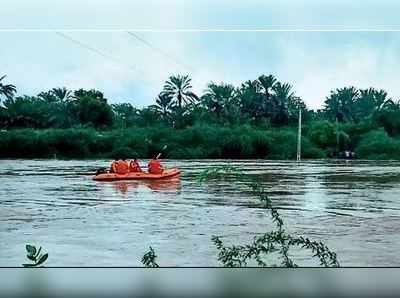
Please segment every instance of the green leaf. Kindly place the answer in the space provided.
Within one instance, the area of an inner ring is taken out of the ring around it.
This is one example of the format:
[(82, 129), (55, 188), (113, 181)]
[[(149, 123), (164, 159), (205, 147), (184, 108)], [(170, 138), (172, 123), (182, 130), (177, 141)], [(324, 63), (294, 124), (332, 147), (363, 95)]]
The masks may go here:
[(25, 267), (34, 267), (37, 265), (35, 264), (21, 264)]
[(27, 257), (29, 259), (35, 262), (36, 260), (36, 256), (33, 256), (28, 254)]
[(28, 254), (28, 255), (33, 256), (36, 254), (36, 247), (28, 244), (26, 246), (26, 250)]
[(43, 263), (47, 260), (48, 256), (48, 253), (47, 253), (43, 255), (42, 255), (36, 264), (36, 266), (37, 266)]
[(35, 258), (39, 258), (38, 257), (41, 251), (42, 247), (39, 247), (39, 249), (35, 255)]

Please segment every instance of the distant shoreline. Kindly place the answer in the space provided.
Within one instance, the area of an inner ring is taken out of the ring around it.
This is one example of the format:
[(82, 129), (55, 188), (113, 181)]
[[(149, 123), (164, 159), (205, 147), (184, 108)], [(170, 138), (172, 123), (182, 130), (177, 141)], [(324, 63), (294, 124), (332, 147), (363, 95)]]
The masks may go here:
[[(47, 129), (16, 129), (0, 131), (0, 159), (12, 159), (16, 158), (33, 159), (110, 159), (115, 157), (138, 158), (146, 159), (159, 152), (164, 145), (169, 145), (162, 155), (163, 159), (198, 159), (255, 160), (259, 159), (276, 160), (296, 160), (296, 153), (297, 131), (295, 126), (263, 128), (249, 125), (225, 126), (200, 124), (180, 129), (159, 126), (149, 127), (133, 127), (125, 129), (104, 130), (102, 131), (91, 128)], [(356, 160), (400, 160), (400, 147), (397, 139), (388, 136), (382, 128), (376, 128), (351, 138), (359, 138), (353, 149), (356, 155)], [(325, 129), (330, 124), (326, 121), (304, 124), (304, 133), (302, 137), (302, 159), (339, 159), (334, 156), (335, 146), (335, 138), (322, 138), (330, 142), (330, 145), (318, 143), (321, 127)]]

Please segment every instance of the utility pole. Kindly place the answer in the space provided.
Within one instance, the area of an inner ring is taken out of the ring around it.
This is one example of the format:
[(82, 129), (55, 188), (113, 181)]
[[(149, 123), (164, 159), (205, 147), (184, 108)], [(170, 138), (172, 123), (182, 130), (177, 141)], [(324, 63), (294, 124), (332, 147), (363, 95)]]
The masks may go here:
[(298, 132), (297, 149), (297, 161), (300, 161), (301, 159), (301, 134), (302, 126), (301, 128), (302, 120), (302, 116), (301, 109), (299, 109), (298, 127)]
[(338, 117), (336, 117), (336, 152), (338, 158), (339, 155), (339, 130)]

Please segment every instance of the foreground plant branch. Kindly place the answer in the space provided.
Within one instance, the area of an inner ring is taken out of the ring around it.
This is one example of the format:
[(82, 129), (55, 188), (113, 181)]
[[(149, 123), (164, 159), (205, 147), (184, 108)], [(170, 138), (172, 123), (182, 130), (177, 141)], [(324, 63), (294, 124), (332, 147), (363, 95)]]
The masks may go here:
[(292, 246), (311, 251), (313, 258), (318, 258), (321, 266), (330, 267), (340, 267), (336, 253), (332, 251), (322, 242), (313, 241), (305, 237), (296, 237), (287, 233), (284, 227), (284, 222), (278, 211), (273, 205), (264, 188), (259, 182), (251, 178), (238, 169), (233, 167), (218, 167), (216, 168), (208, 169), (200, 174), (198, 180), (202, 182), (213, 179), (217, 179), (232, 176), (238, 179), (244, 179), (246, 184), (259, 199), (265, 209), (269, 209), (271, 217), (276, 226), (276, 230), (271, 231), (258, 236), (255, 236), (250, 244), (225, 246), (219, 236), (212, 236), (212, 240), (219, 252), (218, 259), (224, 266), (231, 267), (240, 267), (247, 266), (250, 261), (255, 261), (260, 266), (278, 266), (275, 264), (268, 264), (265, 258), (273, 253), (277, 253), (281, 261), (280, 266), (287, 267), (296, 267), (298, 266), (289, 255), (289, 251)]
[(38, 247), (40, 248), (38, 250), (35, 246), (28, 244), (26, 245), (27, 257), (32, 263), (30, 264), (23, 264), (24, 267), (37, 267), (42, 264), (46, 261), (48, 257), (48, 253), (42, 254), (41, 253), (42, 247)]
[(142, 263), (145, 267), (154, 268), (158, 268), (159, 266), (156, 262), (157, 256), (154, 251), (152, 247), (150, 245), (149, 250), (147, 253), (145, 253), (141, 261)]

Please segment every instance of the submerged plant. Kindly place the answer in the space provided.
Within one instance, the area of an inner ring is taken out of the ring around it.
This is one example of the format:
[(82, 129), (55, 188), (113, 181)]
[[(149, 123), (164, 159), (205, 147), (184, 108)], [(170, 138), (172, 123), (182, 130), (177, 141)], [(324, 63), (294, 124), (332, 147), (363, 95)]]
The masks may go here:
[(150, 268), (158, 268), (159, 266), (156, 262), (157, 256), (154, 251), (152, 247), (150, 245), (149, 250), (147, 253), (145, 253), (141, 261), (144, 266)]
[(229, 176), (233, 176), (233, 177), (239, 174), (241, 174), (241, 172), (237, 167), (229, 166), (223, 166), (219, 167), (214, 167), (206, 169), (199, 174), (197, 178), (197, 181), (201, 183), (207, 180), (216, 179), (228, 178)]
[(212, 236), (212, 240), (218, 250), (218, 259), (225, 267), (242, 267), (247, 266), (250, 261), (255, 261), (260, 266), (278, 266), (275, 264), (268, 264), (266, 260), (267, 256), (273, 253), (277, 253), (281, 261), (281, 266), (286, 267), (296, 267), (298, 266), (289, 255), (289, 250), (291, 246), (296, 246), (306, 250), (310, 250), (313, 258), (318, 258), (321, 266), (330, 267), (339, 267), (336, 253), (331, 251), (323, 242), (312, 241), (307, 238), (294, 236), (288, 233), (284, 227), (284, 222), (278, 211), (273, 205), (265, 190), (259, 182), (248, 177), (239, 169), (221, 167), (207, 170), (200, 174), (199, 181), (203, 181), (214, 178), (233, 174), (246, 179), (246, 183), (261, 202), (264, 208), (269, 210), (273, 221), (276, 225), (276, 229), (266, 233), (254, 237), (251, 243), (244, 245), (239, 245), (225, 246), (219, 236)]
[(39, 249), (36, 249), (36, 247), (32, 245), (28, 244), (26, 245), (27, 257), (28, 259), (34, 263), (28, 264), (21, 264), (25, 267), (36, 267), (44, 263), (48, 258), (48, 253), (42, 254), (41, 255), (41, 251), (42, 247), (39, 247)]

